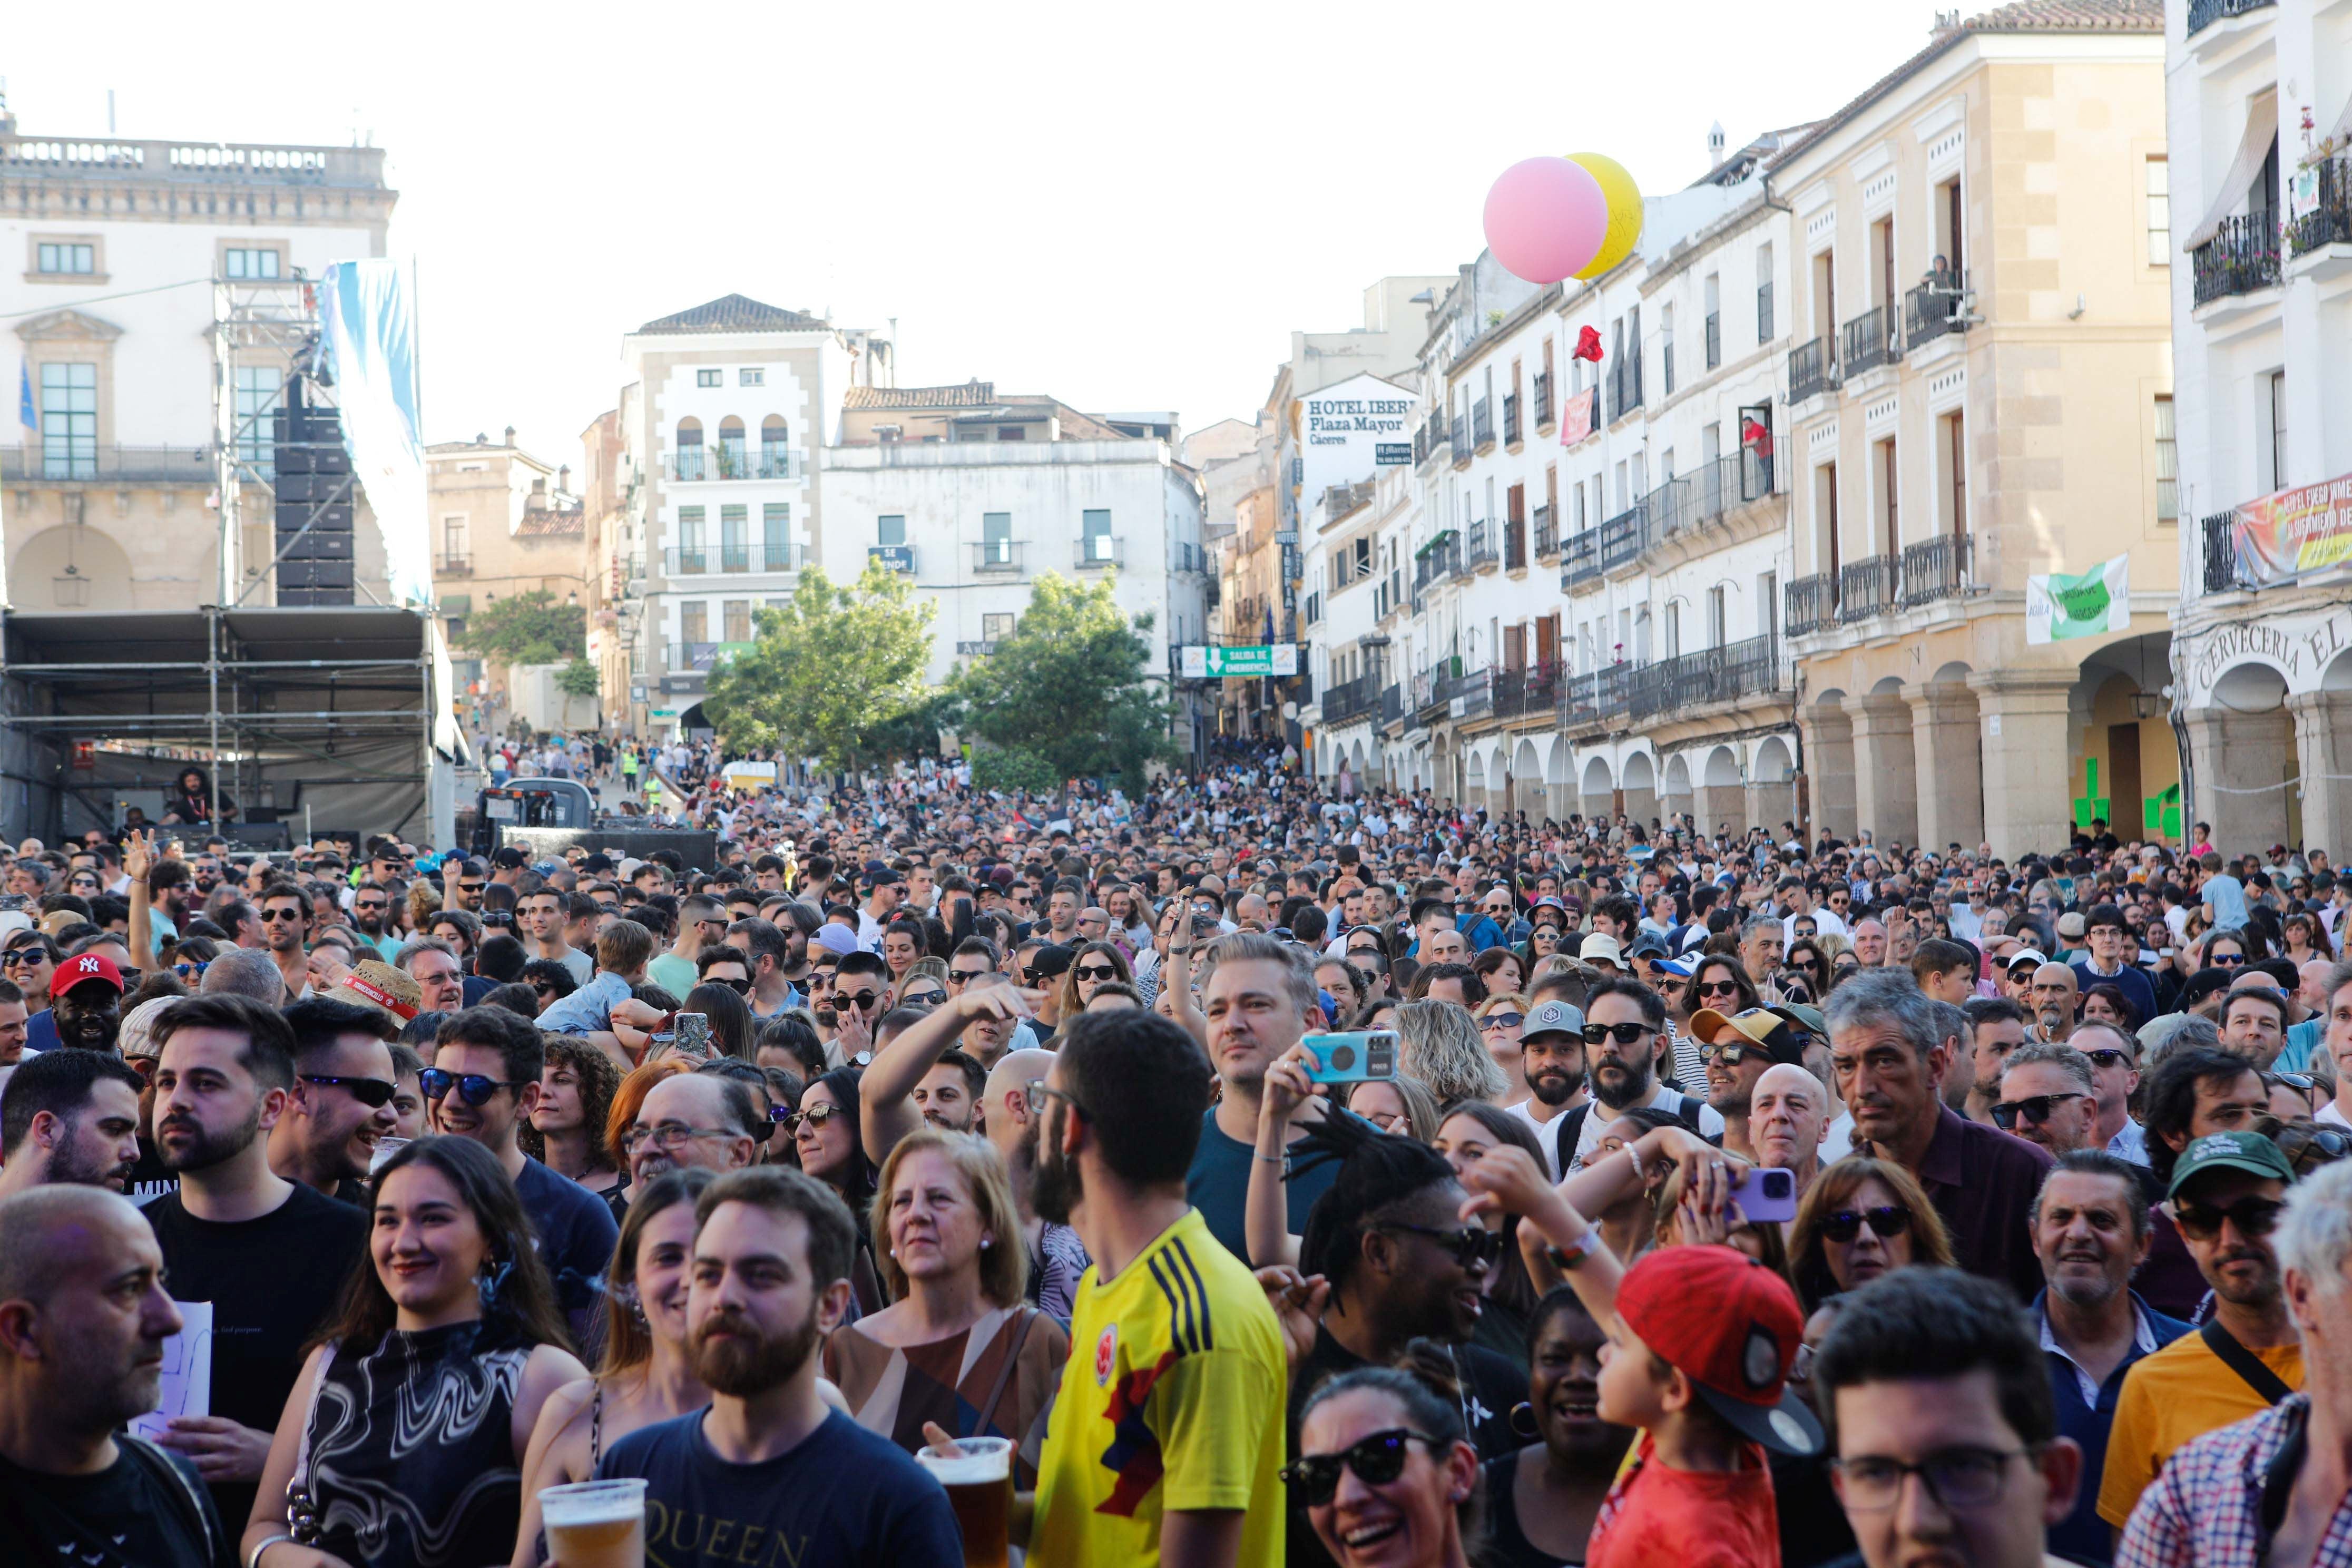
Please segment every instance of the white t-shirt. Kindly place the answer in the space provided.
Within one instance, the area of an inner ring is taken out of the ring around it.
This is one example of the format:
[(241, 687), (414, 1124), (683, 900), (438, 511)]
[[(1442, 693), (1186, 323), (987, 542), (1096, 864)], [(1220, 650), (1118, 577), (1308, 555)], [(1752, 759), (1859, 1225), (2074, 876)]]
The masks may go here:
[[(1584, 1118), (1570, 1164), (1570, 1169), (1580, 1169), (1597, 1146), (1603, 1126), (1614, 1121), (1615, 1114), (1596, 1100), (1592, 1102), (1592, 1111)], [(1725, 1124), (1721, 1114), (1713, 1108), (1705, 1104), (1702, 1098), (1697, 1113), (1700, 1132), (1704, 1137), (1717, 1138), (1724, 1132)], [(1678, 1092), (1658, 1083), (1651, 1100), (1643, 1103), (1650, 1108), (1664, 1108), (1673, 1105)]]
[(1541, 1103), (1532, 1098), (1504, 1109), (1505, 1113), (1523, 1121), (1535, 1131), (1538, 1143), (1544, 1149), (1547, 1164), (1550, 1166), (1550, 1176), (1556, 1183), (1562, 1175), (1557, 1165), (1557, 1141), (1552, 1135), (1552, 1124), (1561, 1117), (1571, 1113), (1573, 1107), (1564, 1106), (1553, 1112), (1550, 1121), (1538, 1119), (1530, 1109)]

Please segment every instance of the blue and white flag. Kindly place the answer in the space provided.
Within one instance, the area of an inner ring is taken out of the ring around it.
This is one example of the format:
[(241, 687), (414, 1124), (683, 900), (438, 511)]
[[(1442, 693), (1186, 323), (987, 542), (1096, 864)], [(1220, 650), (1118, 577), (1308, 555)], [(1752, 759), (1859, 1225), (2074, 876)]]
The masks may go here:
[(319, 285), (324, 354), (340, 405), (343, 439), (384, 542), (392, 598), (400, 603), (429, 603), (433, 596), (429, 563), (428, 500), (418, 416), (414, 300), (404, 273), (389, 258), (332, 263)]
[(29, 375), (29, 359), (20, 363), (20, 423), (26, 430), (37, 433), (38, 426)]

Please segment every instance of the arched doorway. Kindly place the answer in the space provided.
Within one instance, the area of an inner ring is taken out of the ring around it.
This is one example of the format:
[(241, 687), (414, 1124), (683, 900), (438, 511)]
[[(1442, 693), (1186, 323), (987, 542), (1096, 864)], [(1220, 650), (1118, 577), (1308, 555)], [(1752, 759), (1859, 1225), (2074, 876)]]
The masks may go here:
[(1785, 737), (1769, 735), (1758, 744), (1749, 771), (1747, 791), (1747, 816), (1749, 825), (1765, 826), (1777, 841), (1784, 841), (1796, 814), (1794, 756)]
[(1606, 823), (1612, 819), (1615, 809), (1615, 780), (1608, 761), (1604, 755), (1594, 754), (1584, 764), (1581, 778), (1580, 813), (1587, 820)]
[(2247, 662), (2230, 667), (2213, 684), (2209, 704), (2183, 713), (2191, 748), (2196, 816), (2211, 826), (2213, 841), (2230, 855), (2300, 841), (2301, 810), (2296, 795), (2300, 767), (2284, 675), (2267, 663)]
[(1718, 833), (1737, 835), (1744, 830), (1746, 804), (1738, 755), (1729, 745), (1717, 745), (1706, 753), (1696, 794), (1696, 813), (1701, 831), (1710, 837)]
[(1623, 773), (1623, 809), (1631, 821), (1648, 828), (1660, 815), (1654, 759), (1646, 752), (1635, 752), (1625, 759)]
[(25, 609), (79, 609), (113, 611), (135, 608), (131, 565), (125, 550), (102, 530), (83, 524), (51, 527), (26, 539), (9, 563), (8, 584), (15, 605)]
[(1678, 752), (1666, 759), (1660, 793), (1660, 810), (1662, 817), (1671, 825), (1675, 816), (1681, 814), (1696, 816), (1696, 804), (1693, 795), (1689, 760), (1686, 754)]

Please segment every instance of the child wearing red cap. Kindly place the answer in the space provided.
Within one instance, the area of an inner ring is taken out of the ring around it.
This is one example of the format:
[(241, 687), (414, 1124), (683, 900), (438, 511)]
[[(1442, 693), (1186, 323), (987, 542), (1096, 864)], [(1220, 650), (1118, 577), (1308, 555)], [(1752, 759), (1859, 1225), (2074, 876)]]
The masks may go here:
[(1801, 1339), (1802, 1317), (1793, 1290), (1776, 1272), (1731, 1247), (1709, 1245), (1662, 1247), (1625, 1270), (1591, 1226), (1543, 1177), (1525, 1151), (1506, 1147), (1488, 1152), (1464, 1177), (1475, 1210), (1495, 1205), (1517, 1214), (1549, 1244), (1549, 1256), (1609, 1337), (1599, 1383), (1599, 1414), (1605, 1421), (1641, 1429), (1634, 1457), (1601, 1507), (1585, 1558), (1587, 1568), (1780, 1568), (1778, 1514), (1765, 1449), (1808, 1456), (1820, 1448), (1821, 1432), (1809, 1409), (1786, 1389), (1786, 1377)]

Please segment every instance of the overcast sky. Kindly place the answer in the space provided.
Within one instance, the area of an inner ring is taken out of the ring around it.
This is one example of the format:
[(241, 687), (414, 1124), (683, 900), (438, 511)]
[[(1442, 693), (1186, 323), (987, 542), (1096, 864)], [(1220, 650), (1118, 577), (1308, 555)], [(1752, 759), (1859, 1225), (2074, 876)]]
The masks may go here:
[(372, 134), (399, 193), (390, 251), (420, 265), (426, 438), (450, 440), (514, 424), (524, 445), (551, 461), (577, 461), (579, 431), (617, 399), (621, 332), (730, 291), (860, 326), (898, 321), (904, 385), (982, 379), (1094, 410), (1176, 409), (1189, 429), (1255, 410), (1292, 331), (1360, 325), (1361, 288), (1380, 275), (1446, 271), (1476, 255), (1485, 189), (1507, 163), (1539, 152), (1600, 151), (1620, 159), (1652, 193), (1681, 186), (1704, 171), (1706, 126), (1719, 118), (1732, 141), (1829, 112), (1927, 41), (1934, 0), (1667, 0), (1406, 6), (1193, 0), (1185, 5), (591, 5), (502, 3), (217, 11), (140, 4), (19, 8), (0, 42), (0, 68), (23, 134), (100, 135), (111, 87), (121, 136), (341, 145)]

